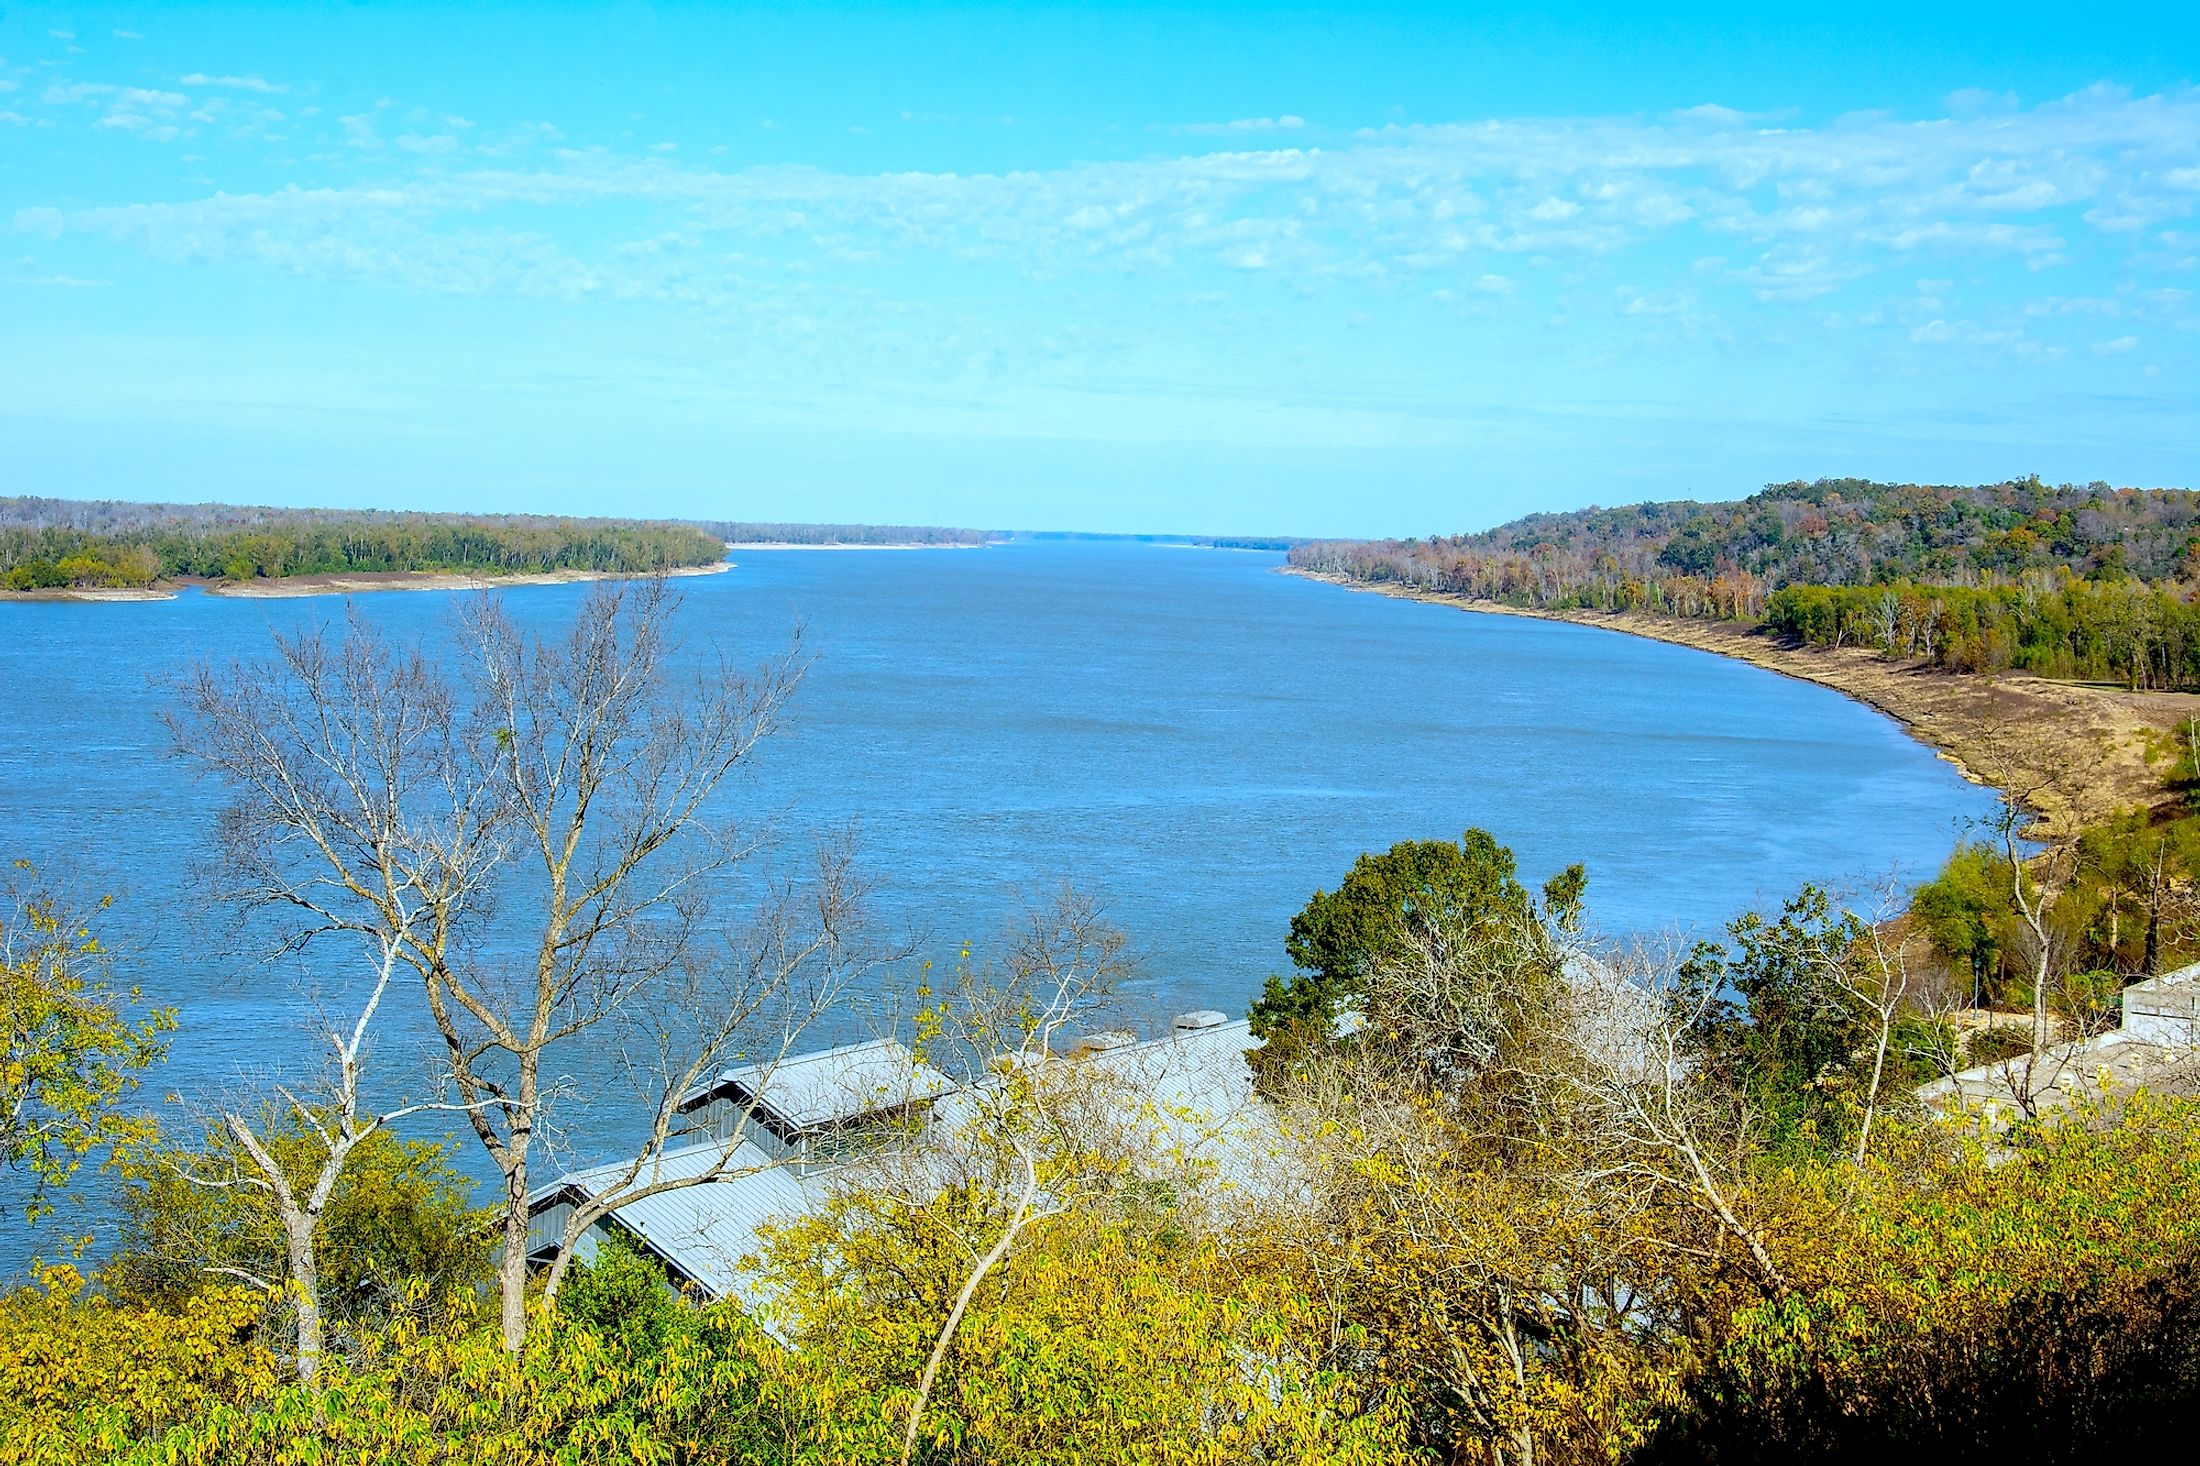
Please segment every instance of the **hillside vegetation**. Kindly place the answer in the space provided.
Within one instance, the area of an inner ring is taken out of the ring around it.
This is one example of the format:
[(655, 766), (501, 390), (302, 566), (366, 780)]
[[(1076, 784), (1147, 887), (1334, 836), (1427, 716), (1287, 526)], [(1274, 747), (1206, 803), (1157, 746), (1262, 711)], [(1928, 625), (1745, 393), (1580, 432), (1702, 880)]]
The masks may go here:
[(723, 558), (719, 540), (691, 525), (630, 520), (527, 515), (468, 515), (0, 497), (0, 588), (17, 591), (90, 587), (141, 588), (179, 577), (243, 581), (320, 574), (447, 572), (492, 575), (641, 572), (708, 564)]
[(2119, 681), (2133, 688), (2200, 688), (2200, 493), (2046, 484), (2035, 477), (1977, 486), (1886, 484), (1851, 478), (1777, 484), (1738, 502), (1679, 501), (1534, 515), (1479, 533), (1401, 541), (1323, 541), (1295, 548), (1290, 561), (1312, 572), (1541, 610), (1623, 612), (1752, 624), (1810, 646), (1860, 646), (1951, 671), (2021, 670), (2048, 677)]
[[(1252, 1184), (1153, 1137), (1150, 1118), (1074, 1056), (1028, 1051), (979, 1127), (942, 1141), (898, 1124), (850, 1149), (827, 1201), (771, 1230), (752, 1269), (766, 1313), (682, 1292), (641, 1252), (607, 1242), (558, 1291), (527, 1281), (524, 1338), (504, 1336), (494, 1318), (495, 1198), (473, 1194), (447, 1147), (373, 1130), (345, 1157), (358, 1118), (302, 1106), (268, 1132), (267, 1171), (241, 1153), (252, 1122), (165, 1137), (128, 1101), (159, 1061), (165, 1027), (98, 979), (95, 944), (47, 901), (0, 908), (0, 979), (31, 1025), (33, 1064), (0, 1076), (0, 1174), (0, 1226), (56, 1198), (79, 1161), (110, 1163), (123, 1179), (122, 1228), (102, 1267), (51, 1266), (0, 1296), (0, 1461), (288, 1466), (322, 1463), (754, 1463), (787, 1466), (1288, 1462), (1352, 1466), (1662, 1466), (1662, 1462), (1906, 1460), (2036, 1466), (2171, 1449), (2200, 1402), (2200, 1109), (2189, 1059), (2152, 1094), (2078, 1089), (2071, 1105), (1987, 1123), (1925, 1111), (1910, 1087), (1961, 1060), (1940, 956), (1922, 940), (1891, 946), (1809, 888), (1672, 964), (1623, 960), (1606, 983), (1575, 980), (1581, 866), (1529, 891), (1504, 846), (1476, 831), (1363, 856), (1290, 924), (1292, 968), (1253, 1007), (1276, 1184)], [(927, 978), (918, 1031), (942, 1042), (1098, 1000), (1094, 960), (1070, 946), (1049, 971), (963, 962)], [(305, 1251), (286, 1255), (281, 1204), (253, 1177), (337, 1177)], [(328, 1327), (325, 1353), (309, 1356), (301, 1323), (308, 1298)], [(1340, 1035), (1345, 1010), (1378, 1020)]]

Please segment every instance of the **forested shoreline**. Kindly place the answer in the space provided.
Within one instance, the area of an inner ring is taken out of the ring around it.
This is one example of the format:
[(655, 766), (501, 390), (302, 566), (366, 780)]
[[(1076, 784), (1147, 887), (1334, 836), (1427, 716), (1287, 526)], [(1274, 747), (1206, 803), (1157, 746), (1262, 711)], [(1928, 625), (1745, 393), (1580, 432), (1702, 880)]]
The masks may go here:
[[(307, 577), (446, 573), (493, 577), (643, 573), (715, 565), (727, 544), (829, 547), (980, 547), (1017, 537), (1017, 532), (951, 527), (716, 520), (679, 521), (507, 514), (491, 515), (0, 497), (0, 592), (145, 591), (168, 581), (252, 582)], [(1288, 537), (1108, 534), (1033, 530), (1022, 536), (1042, 540), (1102, 540), (1232, 549), (1286, 550), (1302, 542)]]
[(525, 515), (472, 515), (0, 498), (0, 588), (18, 592), (88, 588), (145, 589), (166, 580), (197, 579), (239, 582), (317, 575), (441, 572), (493, 576), (581, 573), (642, 573), (712, 564), (723, 558), (722, 542), (692, 525), (633, 520)]
[(980, 546), (1005, 538), (998, 532), (965, 528), (898, 525), (827, 524), (730, 521), (697, 521), (699, 529), (734, 544), (844, 546)]
[(1400, 541), (1324, 541), (1293, 548), (1290, 563), (1317, 574), (1547, 611), (1621, 612), (1753, 625), (1808, 646), (1870, 646), (1890, 656), (1956, 672), (2025, 671), (2039, 676), (2120, 682), (2133, 688), (2200, 689), (2200, 493), (2048, 484), (2031, 478), (1971, 487), (1884, 484), (1848, 479), (1782, 484), (1733, 503), (1673, 502), (1535, 515), (1480, 533)]

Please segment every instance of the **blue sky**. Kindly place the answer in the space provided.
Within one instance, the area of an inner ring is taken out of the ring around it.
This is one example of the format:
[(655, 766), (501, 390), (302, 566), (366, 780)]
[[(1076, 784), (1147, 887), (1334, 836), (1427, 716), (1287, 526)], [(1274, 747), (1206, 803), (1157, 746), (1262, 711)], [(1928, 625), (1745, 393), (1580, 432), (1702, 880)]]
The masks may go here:
[(1795, 7), (1153, 6), (318, 6), (11, 7), (0, 13), (0, 493), (1130, 530), (1412, 534), (1480, 527), (1531, 509), (1747, 492), (1770, 480), (1841, 473), (1968, 482), (2017, 474), (2144, 485), (2200, 483), (2200, 23), (2192, 6)]

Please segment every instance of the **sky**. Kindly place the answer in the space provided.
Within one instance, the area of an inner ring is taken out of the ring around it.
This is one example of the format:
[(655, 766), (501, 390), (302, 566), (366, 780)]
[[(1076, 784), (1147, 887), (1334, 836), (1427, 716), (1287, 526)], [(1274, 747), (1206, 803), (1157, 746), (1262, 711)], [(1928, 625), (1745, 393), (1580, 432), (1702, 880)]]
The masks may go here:
[(2053, 481), (2200, 486), (2200, 7), (2168, 5), (1353, 5), (317, 5), (0, 6), (0, 494), (1216, 534), (1413, 535), (1477, 529), (1531, 510), (1750, 493), (1768, 482), (1832, 475), (1975, 483), (2035, 472)]

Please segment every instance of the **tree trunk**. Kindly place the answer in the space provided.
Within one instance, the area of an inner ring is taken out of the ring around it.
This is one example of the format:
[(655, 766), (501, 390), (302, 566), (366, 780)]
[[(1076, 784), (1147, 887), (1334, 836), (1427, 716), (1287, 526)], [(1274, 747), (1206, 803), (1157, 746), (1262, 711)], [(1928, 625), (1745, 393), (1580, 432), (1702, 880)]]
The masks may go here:
[(503, 1249), (499, 1260), (498, 1279), (504, 1347), (511, 1353), (518, 1353), (524, 1347), (526, 1327), (526, 1293), (529, 1234), (526, 1160), (517, 1156), (506, 1177), (507, 1194), (505, 1207)]
[(313, 1236), (318, 1219), (295, 1213), (284, 1218), (291, 1287), (297, 1323), (296, 1369), (300, 1383), (310, 1389), (315, 1386), (324, 1345), (323, 1321), (318, 1299), (317, 1261)]
[(976, 1291), (990, 1271), (1006, 1257), (1027, 1217), (1021, 1204), (994, 1245), (971, 1272), (958, 1294), (921, 1375), (907, 1421), (901, 1459), (902, 1466), (908, 1466), (914, 1456), (922, 1414), (956, 1330)]
[(555, 1302), (573, 1257), (573, 1248), (569, 1244), (560, 1247), (546, 1274), (542, 1294), (542, 1304), (546, 1314), (554, 1309)]
[(2039, 949), (2034, 974), (2033, 1050), (2035, 1058), (2046, 1051), (2049, 1038), (2048, 1004), (2049, 957), (2044, 932), (2035, 931), (2035, 936)]

